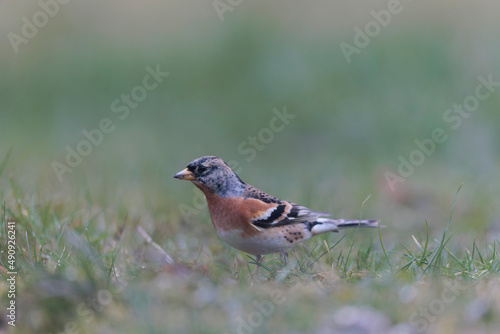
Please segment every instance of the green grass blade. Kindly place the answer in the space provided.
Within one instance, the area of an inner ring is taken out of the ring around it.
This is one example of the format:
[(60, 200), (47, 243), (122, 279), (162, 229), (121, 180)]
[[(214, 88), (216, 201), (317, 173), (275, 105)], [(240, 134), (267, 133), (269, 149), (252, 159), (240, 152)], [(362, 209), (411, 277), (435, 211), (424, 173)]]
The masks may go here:
[(392, 265), (390, 261), (384, 246), (383, 243), (381, 236), (381, 229), (379, 224), (378, 229), (379, 239), (382, 249), (383, 252), (389, 266), (392, 272)]

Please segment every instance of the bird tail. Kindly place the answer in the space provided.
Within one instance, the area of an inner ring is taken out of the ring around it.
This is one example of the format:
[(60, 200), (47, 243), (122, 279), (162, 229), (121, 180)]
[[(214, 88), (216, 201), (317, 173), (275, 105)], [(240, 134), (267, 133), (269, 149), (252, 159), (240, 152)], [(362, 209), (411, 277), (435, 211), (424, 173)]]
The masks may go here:
[(315, 235), (327, 232), (339, 232), (340, 229), (348, 228), (369, 227), (379, 227), (379, 220), (354, 220), (338, 219), (318, 218), (314, 223), (311, 229), (312, 234)]

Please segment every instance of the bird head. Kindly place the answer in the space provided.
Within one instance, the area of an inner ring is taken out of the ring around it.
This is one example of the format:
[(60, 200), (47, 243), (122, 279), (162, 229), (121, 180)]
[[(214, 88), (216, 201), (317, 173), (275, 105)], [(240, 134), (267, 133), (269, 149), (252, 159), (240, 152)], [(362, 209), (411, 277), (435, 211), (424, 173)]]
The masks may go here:
[(204, 156), (190, 162), (186, 168), (173, 176), (175, 178), (182, 180), (187, 180), (192, 182), (206, 194), (209, 193), (214, 193), (222, 197), (226, 197), (239, 196), (244, 190), (245, 184), (234, 172), (229, 165), (219, 158), (214, 156)]

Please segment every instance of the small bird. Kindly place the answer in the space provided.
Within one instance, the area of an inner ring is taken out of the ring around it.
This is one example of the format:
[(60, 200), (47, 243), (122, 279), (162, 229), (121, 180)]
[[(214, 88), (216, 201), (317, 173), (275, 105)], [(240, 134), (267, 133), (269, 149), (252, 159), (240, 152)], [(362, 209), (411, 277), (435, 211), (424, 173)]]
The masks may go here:
[(188, 164), (187, 168), (177, 173), (173, 177), (182, 180), (189, 180), (205, 194), (212, 222), (220, 238), (236, 249), (256, 256), (256, 260), (259, 264), (263, 255), (273, 253), (281, 253), (282, 263), (286, 260), (287, 250), (299, 243), (323, 232), (339, 232), (340, 229), (352, 227), (378, 227), (379, 220), (353, 220), (322, 218), (322, 216), (332, 216), (328, 213), (315, 211), (299, 205), (276, 198), (242, 181), (222, 159), (214, 156), (205, 156), (194, 160)]

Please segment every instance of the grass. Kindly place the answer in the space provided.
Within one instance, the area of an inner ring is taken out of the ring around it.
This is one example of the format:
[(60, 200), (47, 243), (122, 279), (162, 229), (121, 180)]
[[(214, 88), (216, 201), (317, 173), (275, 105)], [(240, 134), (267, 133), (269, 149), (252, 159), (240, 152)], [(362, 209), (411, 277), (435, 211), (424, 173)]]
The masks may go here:
[[(4, 197), (4, 217), (17, 223), (17, 301), (20, 311), (17, 332), (61, 333), (76, 330), (84, 333), (103, 332), (163, 332), (208, 333), (244, 331), (247, 325), (256, 333), (275, 331), (315, 332), (323, 328), (342, 330), (368, 327), (378, 331), (397, 330), (412, 332), (438, 331), (444, 326), (457, 333), (472, 328), (487, 330), (493, 323), (498, 310), (490, 300), (500, 292), (496, 287), (485, 289), (495, 284), (500, 267), (500, 259), (496, 246), (497, 242), (480, 247), (471, 235), (469, 248), (462, 247), (453, 231), (452, 216), (461, 186), (456, 192), (448, 221), (439, 237), (431, 235), (427, 221), (424, 236), (403, 237), (392, 249), (387, 249), (382, 240), (388, 228), (379, 229), (377, 239), (372, 231), (355, 230), (343, 235), (328, 235), (291, 250), (287, 263), (283, 266), (278, 256), (267, 255), (256, 276), (251, 274), (257, 264), (253, 258), (233, 250), (216, 239), (214, 251), (195, 247), (195, 242), (182, 246), (157, 237), (155, 233), (138, 235), (135, 231), (144, 224), (125, 213), (111, 214), (83, 190), (75, 203), (39, 201), (23, 192), (11, 178), (10, 185), (15, 201)], [(0, 257), (1, 272), (8, 266), (5, 251)], [(477, 304), (482, 307), (472, 316), (465, 313)], [(347, 314), (355, 317), (356, 321), (345, 323), (342, 319)], [(449, 318), (457, 312), (463, 316), (450, 323)], [(6, 238), (2, 233), (1, 248), (6, 249)], [(6, 302), (5, 286), (2, 285), (2, 298)], [(193, 258), (180, 253), (196, 254)], [(190, 222), (203, 225), (207, 221)], [(169, 262), (168, 255), (173, 256), (173, 262)]]

